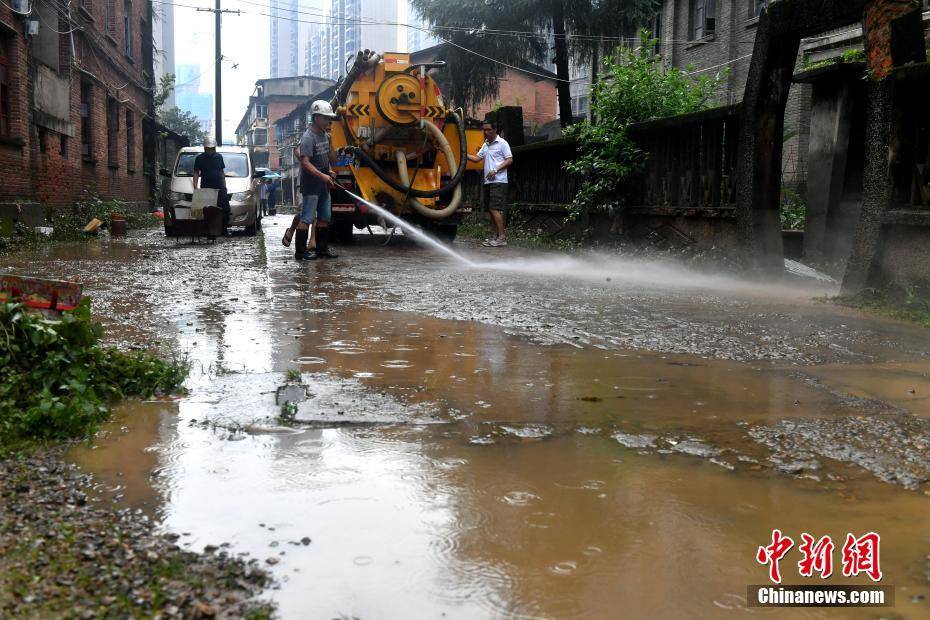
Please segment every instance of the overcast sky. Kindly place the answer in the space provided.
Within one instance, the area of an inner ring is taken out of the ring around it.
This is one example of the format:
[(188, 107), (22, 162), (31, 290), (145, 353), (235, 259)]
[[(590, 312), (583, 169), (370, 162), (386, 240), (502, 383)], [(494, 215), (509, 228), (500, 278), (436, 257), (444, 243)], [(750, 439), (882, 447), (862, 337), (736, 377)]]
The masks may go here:
[[(259, 13), (270, 13), (269, 4), (278, 0), (251, 0), (247, 3), (236, 0), (222, 0), (222, 8), (242, 10), (242, 15), (224, 14), (222, 31), (223, 75), (223, 136), (225, 142), (234, 139), (235, 129), (244, 112), (256, 80), (269, 77), (270, 69), (270, 18)], [(174, 6), (175, 37), (175, 65), (190, 64), (199, 64), (204, 71), (200, 83), (200, 92), (214, 93), (214, 73), (211, 67), (214, 57), (214, 13), (196, 11), (196, 9)], [(215, 2), (202, 0), (187, 0), (183, 3), (212, 8)], [(313, 7), (318, 5), (318, 0), (302, 0), (302, 4)], [(309, 16), (299, 16), (306, 19), (314, 19)]]

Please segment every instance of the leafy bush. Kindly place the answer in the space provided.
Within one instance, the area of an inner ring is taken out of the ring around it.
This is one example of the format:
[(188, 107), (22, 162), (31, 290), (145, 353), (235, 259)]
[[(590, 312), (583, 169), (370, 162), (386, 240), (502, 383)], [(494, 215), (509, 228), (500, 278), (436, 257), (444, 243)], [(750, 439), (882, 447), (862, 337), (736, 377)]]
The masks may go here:
[(117, 399), (133, 396), (144, 397), (177, 391), (187, 374), (187, 366), (176, 362), (166, 362), (141, 352), (127, 353), (98, 344), (102, 328), (91, 320), (89, 299), (85, 298), (76, 309), (53, 319), (26, 310), (21, 304), (0, 303), (0, 445), (27, 440), (63, 439), (87, 434), (109, 415), (108, 404)]
[(633, 123), (703, 110), (715, 104), (715, 90), (726, 74), (718, 74), (714, 77), (688, 75), (692, 69), (664, 68), (656, 49), (656, 42), (647, 31), (642, 31), (638, 49), (620, 48), (604, 62), (604, 79), (593, 86), (591, 107), (597, 122), (583, 121), (567, 129), (567, 135), (576, 138), (578, 143), (578, 158), (565, 164), (565, 170), (582, 176), (582, 186), (574, 201), (575, 210), (585, 207), (612, 211), (623, 206), (622, 190), (628, 177), (644, 165), (646, 155), (629, 136), (629, 128)]
[(783, 230), (804, 230), (806, 221), (806, 204), (802, 197), (796, 192), (786, 187), (782, 187), (782, 198), (780, 210), (781, 225)]

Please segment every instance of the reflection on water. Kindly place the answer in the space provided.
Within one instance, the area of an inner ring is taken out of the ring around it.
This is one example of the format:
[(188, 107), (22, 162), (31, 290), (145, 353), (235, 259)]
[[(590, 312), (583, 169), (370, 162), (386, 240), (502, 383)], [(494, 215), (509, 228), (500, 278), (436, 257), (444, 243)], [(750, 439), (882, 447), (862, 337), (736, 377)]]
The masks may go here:
[[(856, 486), (856, 499), (802, 488), (787, 478), (734, 474), (705, 461), (678, 455), (642, 455), (605, 438), (574, 433), (544, 441), (476, 446), (425, 427), (308, 430), (288, 436), (250, 436), (240, 441), (221, 441), (213, 431), (183, 423), (188, 414), (183, 402), (175, 424), (150, 424), (133, 432), (142, 440), (130, 451), (119, 435), (97, 442), (100, 447), (74, 456), (108, 482), (114, 480), (96, 455), (112, 452), (122, 458), (125, 484), (142, 488), (153, 464), (141, 457), (148, 441), (158, 446), (158, 475), (152, 484), (164, 495), (158, 516), (192, 549), (229, 542), (233, 551), (264, 561), (272, 557), (281, 588), (271, 593), (285, 617), (411, 617), (437, 617), (444, 612), (453, 617), (615, 617), (620, 609), (629, 617), (728, 617), (744, 603), (746, 585), (764, 581), (765, 569), (754, 562), (754, 552), (776, 526), (797, 536), (803, 531), (839, 536), (873, 529), (882, 533), (883, 582), (898, 587), (898, 612), (908, 617), (925, 617), (926, 607), (911, 597), (930, 593), (923, 571), (930, 540), (925, 497), (869, 480)], [(778, 617), (818, 618), (828, 616), (818, 610), (796, 610)], [(872, 613), (845, 612), (842, 617), (875, 617)], [(162, 420), (176, 419), (165, 405)]]
[[(279, 588), (269, 591), (285, 618), (378, 617), (728, 618), (745, 616), (745, 587), (764, 581), (766, 573), (753, 556), (776, 527), (796, 537), (805, 532), (842, 538), (846, 532), (880, 531), (885, 584), (897, 586), (895, 613), (906, 618), (930, 617), (928, 578), (930, 546), (930, 501), (926, 496), (824, 463), (815, 480), (776, 473), (759, 465), (761, 447), (746, 437), (747, 425), (855, 414), (834, 392), (886, 399), (926, 417), (927, 368), (918, 365), (800, 368), (822, 384), (798, 377), (798, 366), (736, 363), (608, 349), (532, 345), (482, 323), (447, 321), (360, 306), (344, 260), (296, 267), (276, 252), (233, 245), (242, 255), (184, 247), (173, 249), (171, 279), (130, 248), (98, 258), (136, 263), (161, 305), (155, 311), (120, 290), (111, 264), (96, 281), (89, 257), (82, 268), (115, 323), (135, 324), (150, 311), (155, 332), (191, 357), (190, 396), (176, 403), (127, 403), (103, 436), (73, 452), (73, 459), (98, 475), (104, 492), (155, 517), (190, 549), (229, 542), (231, 552), (258, 559), (278, 577)], [(368, 395), (366, 401), (402, 405), (383, 413), (391, 424), (308, 430), (286, 435), (233, 433), (227, 429), (275, 419), (274, 390), (289, 369), (300, 369), (330, 407)], [(776, 618), (877, 617), (869, 611), (784, 610)], [(236, 276), (218, 284), (200, 273), (218, 273), (231, 262)], [(406, 410), (425, 411), (445, 424), (425, 424)], [(783, 574), (797, 575), (786, 562)]]
[[(194, 374), (192, 396), (177, 403), (130, 405), (114, 426), (135, 420), (131, 434), (114, 433), (74, 457), (109, 483), (127, 486), (125, 501), (134, 504), (155, 488), (162, 498), (154, 514), (191, 549), (230, 542), (232, 552), (259, 559), (279, 578), (280, 588), (269, 593), (286, 617), (408, 617), (412, 608), (418, 617), (616, 617), (725, 617), (745, 613), (745, 586), (765, 580), (753, 554), (775, 528), (843, 537), (848, 532), (881, 531), (885, 582), (898, 587), (898, 613), (919, 618), (928, 609), (911, 597), (930, 593), (924, 573), (930, 538), (927, 497), (867, 479), (819, 485), (744, 467), (732, 472), (696, 455), (701, 441), (683, 441), (678, 454), (640, 453), (640, 447), (612, 436), (698, 435), (715, 445), (747, 444), (737, 421), (775, 421), (786, 417), (821, 415), (832, 410), (828, 395), (780, 369), (643, 354), (531, 346), (476, 324), (455, 323), (353, 308), (333, 317), (313, 314), (275, 319), (313, 337), (292, 338), (284, 329), (270, 334), (271, 347), (240, 350), (268, 325), (241, 317), (234, 323), (239, 344), (224, 359), (237, 359), (246, 369), (282, 371), (299, 364), (307, 372), (329, 371), (347, 382), (434, 410), (449, 424), (305, 430), (291, 435), (231, 435), (191, 421), (217, 419), (244, 424), (276, 415), (269, 374)], [(201, 343), (193, 351), (217, 356), (229, 339), (228, 328), (189, 333)], [(817, 610), (793, 610), (777, 617), (835, 617)], [(408, 367), (391, 369), (400, 347)], [(842, 617), (874, 617), (846, 610)]]

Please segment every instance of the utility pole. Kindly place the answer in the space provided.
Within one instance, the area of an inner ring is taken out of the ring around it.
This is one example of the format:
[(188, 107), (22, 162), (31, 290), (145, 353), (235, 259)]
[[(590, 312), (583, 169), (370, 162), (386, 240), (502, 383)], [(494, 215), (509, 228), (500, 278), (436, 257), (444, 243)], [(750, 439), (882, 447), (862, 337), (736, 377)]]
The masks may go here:
[(215, 55), (216, 59), (215, 70), (215, 138), (218, 146), (223, 145), (222, 134), (222, 62), (223, 58), (222, 54), (221, 37), (221, 19), (223, 13), (234, 13), (241, 16), (240, 10), (225, 10), (221, 8), (221, 0), (215, 0), (215, 9), (197, 8), (197, 11), (214, 12), (215, 16)]

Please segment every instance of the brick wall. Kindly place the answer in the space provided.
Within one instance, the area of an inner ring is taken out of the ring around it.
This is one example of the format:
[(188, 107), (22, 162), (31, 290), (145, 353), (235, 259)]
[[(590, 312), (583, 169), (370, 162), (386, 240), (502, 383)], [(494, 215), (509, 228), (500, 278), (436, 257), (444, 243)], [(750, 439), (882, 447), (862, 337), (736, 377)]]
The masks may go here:
[(556, 85), (554, 81), (546, 79), (539, 79), (524, 73), (508, 70), (505, 75), (500, 81), (500, 89), (496, 99), (486, 101), (474, 111), (477, 118), (482, 118), (499, 104), (503, 106), (521, 106), (523, 110), (524, 124), (531, 126), (539, 126), (557, 119), (557, 100)]
[[(54, 208), (67, 208), (88, 193), (140, 203), (150, 198), (152, 154), (143, 151), (152, 103), (149, 87), (151, 60), (143, 57), (143, 36), (150, 32), (150, 3), (137, 0), (131, 4), (110, 0), (110, 30), (104, 29), (105, 0), (72, 3), (71, 24), (62, 16), (57, 29), (62, 33), (79, 24), (82, 30), (58, 38), (58, 67), (48, 67), (64, 82), (69, 100), (68, 118), (57, 119), (52, 129), (33, 106), (36, 77), (40, 63), (30, 52), (35, 40), (27, 41), (23, 35), (22, 18), (0, 5), (0, 31), (5, 37), (10, 56), (11, 91), (10, 104), (11, 128), (9, 138), (0, 140), (0, 167), (9, 172), (0, 188), (0, 201), (35, 200)], [(91, 151), (82, 156), (81, 83), (89, 85), (88, 117), (91, 130)], [(131, 57), (124, 54), (123, 7), (131, 9), (132, 38)], [(112, 129), (117, 137), (113, 158), (108, 158), (108, 133)], [(115, 114), (107, 118), (107, 97), (115, 100)], [(127, 111), (131, 112), (133, 140), (128, 142)], [(72, 38), (76, 53), (72, 59)]]

